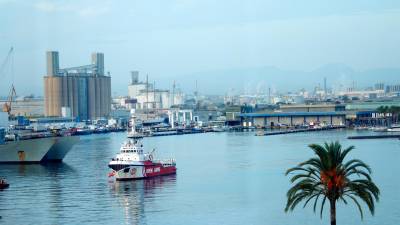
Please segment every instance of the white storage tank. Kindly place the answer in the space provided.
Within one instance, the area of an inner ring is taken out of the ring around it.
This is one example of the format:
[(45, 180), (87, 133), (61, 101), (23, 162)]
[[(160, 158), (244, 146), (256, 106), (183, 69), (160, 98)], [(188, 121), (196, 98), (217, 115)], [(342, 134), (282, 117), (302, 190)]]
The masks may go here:
[(69, 107), (62, 107), (61, 110), (62, 117), (72, 117), (71, 108)]

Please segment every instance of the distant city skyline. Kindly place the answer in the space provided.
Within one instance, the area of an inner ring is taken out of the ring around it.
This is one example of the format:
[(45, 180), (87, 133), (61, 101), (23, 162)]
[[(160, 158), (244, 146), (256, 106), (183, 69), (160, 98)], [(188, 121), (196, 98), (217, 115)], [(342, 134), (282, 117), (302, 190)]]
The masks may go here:
[[(146, 74), (161, 88), (171, 88), (174, 79), (184, 92), (193, 91), (197, 79), (200, 93), (223, 94), (232, 88), (241, 90), (257, 88), (261, 78), (266, 86), (273, 86), (282, 91), (312, 87), (323, 82), (323, 77), (328, 75), (328, 83), (336, 82), (331, 77), (339, 76), (349, 79), (359, 79), (360, 86), (372, 85), (376, 82), (395, 82), (400, 73), (400, 41), (400, 2), (390, 1), (337, 1), (330, 3), (313, 0), (305, 2), (276, 1), (201, 1), (187, 0), (165, 1), (120, 1), (116, 4), (111, 1), (50, 1), (42, 0), (34, 1), (0, 0), (0, 40), (0, 64), (10, 48), (14, 46), (14, 78), (9, 73), (1, 74), (0, 95), (7, 95), (10, 84), (14, 81), (18, 95), (34, 94), (43, 96), (43, 77), (46, 72), (45, 52), (49, 50), (59, 50), (61, 59), (60, 67), (88, 64), (87, 55), (94, 51), (105, 52), (105, 70), (112, 74), (112, 94), (127, 95), (131, 69), (140, 71), (142, 80)], [(335, 68), (327, 75), (313, 72), (332, 64), (338, 65), (338, 74), (334, 74)], [(347, 74), (342, 72), (348, 67), (353, 69)], [(231, 72), (231, 79), (223, 83)]]

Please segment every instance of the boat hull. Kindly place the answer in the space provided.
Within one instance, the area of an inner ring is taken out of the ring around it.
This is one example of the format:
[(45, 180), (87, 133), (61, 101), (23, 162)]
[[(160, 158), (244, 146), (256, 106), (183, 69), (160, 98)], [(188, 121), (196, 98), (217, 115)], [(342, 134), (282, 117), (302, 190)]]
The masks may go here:
[(62, 137), (54, 137), (31, 139), (23, 140), (7, 142), (0, 145), (0, 163), (37, 163), (49, 161), (61, 161), (77, 141), (69, 136)]
[(33, 139), (7, 142), (4, 144), (0, 145), (0, 163), (36, 163), (40, 162), (52, 146), (54, 145), (55, 141), (53, 138), (42, 138), (38, 139)]
[(160, 176), (176, 174), (176, 165), (164, 166), (160, 163), (149, 164), (151, 163), (148, 164), (138, 165), (131, 165), (127, 166), (124, 168), (117, 171), (113, 170), (112, 175), (113, 176), (119, 181), (127, 180), (142, 179), (150, 178)]
[(389, 132), (400, 132), (400, 128), (390, 128), (386, 130)]
[(3, 189), (5, 189), (9, 187), (9, 186), (8, 182), (7, 184), (0, 184), (0, 190)]
[(61, 162), (66, 155), (76, 143), (80, 140), (79, 136), (64, 136), (64, 137), (56, 139), (54, 145), (51, 147), (42, 160), (42, 161)]

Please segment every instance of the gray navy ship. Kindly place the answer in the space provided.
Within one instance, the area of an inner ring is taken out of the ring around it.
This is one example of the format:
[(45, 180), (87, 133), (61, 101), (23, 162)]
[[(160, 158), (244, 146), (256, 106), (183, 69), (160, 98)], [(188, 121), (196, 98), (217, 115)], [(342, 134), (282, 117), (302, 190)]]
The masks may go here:
[(7, 141), (1, 144), (0, 145), (0, 163), (31, 163), (50, 162), (48, 161), (57, 162), (61, 162), (66, 155), (75, 143), (79, 141), (79, 136), (58, 136), (56, 137), (49, 137), (32, 139), (13, 141)]
[(7, 132), (4, 126), (0, 127), (0, 163), (31, 163), (54, 162), (61, 162), (66, 155), (71, 149), (75, 143), (79, 141), (79, 136), (72, 136), (66, 132), (62, 133), (40, 132)]

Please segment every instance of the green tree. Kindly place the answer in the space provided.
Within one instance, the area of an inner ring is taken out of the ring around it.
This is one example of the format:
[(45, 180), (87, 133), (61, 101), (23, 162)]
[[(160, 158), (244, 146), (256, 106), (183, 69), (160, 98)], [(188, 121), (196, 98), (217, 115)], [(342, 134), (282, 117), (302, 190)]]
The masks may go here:
[(321, 201), (320, 208), (320, 216), (322, 217), (324, 206), (327, 200), (330, 204), (330, 217), (331, 225), (336, 225), (336, 202), (341, 201), (346, 204), (350, 201), (354, 202), (363, 218), (363, 213), (360, 200), (366, 204), (373, 216), (375, 209), (375, 201), (379, 200), (380, 191), (370, 177), (371, 171), (370, 167), (359, 159), (353, 159), (346, 162), (343, 161), (347, 154), (354, 149), (354, 145), (342, 150), (340, 142), (333, 142), (322, 145), (314, 144), (309, 145), (316, 155), (316, 156), (304, 162), (293, 168), (287, 170), (286, 175), (292, 174), (291, 181), (294, 185), (287, 191), (287, 202), (285, 212), (292, 211), (299, 203), (304, 201), (303, 209), (309, 203), (313, 201), (313, 209), (315, 213), (319, 200)]
[(389, 111), (389, 106), (379, 106), (377, 109), (378, 112), (381, 113), (388, 113)]
[(397, 123), (398, 121), (399, 116), (400, 112), (400, 106), (392, 106), (390, 107), (390, 111), (392, 114), (392, 122)]
[(393, 123), (397, 123), (399, 119), (400, 111), (400, 106), (380, 106), (377, 108), (377, 112), (380, 113), (390, 113), (392, 114), (392, 118), (391, 119)]

